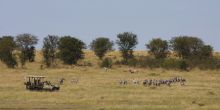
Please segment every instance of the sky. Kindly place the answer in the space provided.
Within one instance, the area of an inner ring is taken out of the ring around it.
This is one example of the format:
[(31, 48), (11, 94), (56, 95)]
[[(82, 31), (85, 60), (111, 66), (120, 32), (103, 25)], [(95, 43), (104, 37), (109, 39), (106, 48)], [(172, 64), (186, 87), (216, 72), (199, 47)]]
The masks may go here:
[(98, 37), (107, 37), (114, 41), (117, 39), (117, 34), (124, 32), (132, 32), (138, 35), (138, 43), (136, 50), (146, 50), (145, 44), (149, 42), (153, 38), (161, 38), (169, 41), (173, 37), (183, 35), (193, 36), (201, 38), (205, 43), (213, 46), (215, 51), (220, 51), (220, 0), (0, 0), (0, 36), (9, 35), (15, 36), (24, 33), (30, 33), (37, 36), (40, 40), (37, 46), (39, 50), (42, 46), (43, 38), (49, 34), (62, 36), (66, 35), (70, 35), (84, 41), (87, 45), (94, 39)]

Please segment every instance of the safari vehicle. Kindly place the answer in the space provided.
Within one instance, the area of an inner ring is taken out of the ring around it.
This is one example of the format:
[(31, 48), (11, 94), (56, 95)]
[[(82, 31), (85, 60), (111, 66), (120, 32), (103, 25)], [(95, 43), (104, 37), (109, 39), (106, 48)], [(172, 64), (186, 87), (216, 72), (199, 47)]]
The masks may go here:
[(29, 76), (28, 75), (27, 80), (24, 84), (26, 85), (26, 89), (31, 90), (47, 90), (52, 91), (59, 90), (60, 88), (59, 86), (54, 84), (50, 83), (50, 81), (44, 81), (45, 77), (43, 76)]

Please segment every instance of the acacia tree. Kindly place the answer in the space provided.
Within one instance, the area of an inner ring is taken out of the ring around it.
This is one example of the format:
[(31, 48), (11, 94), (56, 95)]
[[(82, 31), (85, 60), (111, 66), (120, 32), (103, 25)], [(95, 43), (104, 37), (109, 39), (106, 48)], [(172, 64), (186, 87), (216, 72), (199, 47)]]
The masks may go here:
[(190, 58), (207, 58), (212, 57), (213, 50), (212, 46), (208, 45), (205, 45), (203, 41), (200, 38), (188, 36), (178, 36), (180, 37), (175, 37), (171, 39), (171, 46), (174, 51), (175, 52), (176, 52), (178, 56), (185, 59)]
[(34, 60), (35, 53), (35, 49), (34, 45), (36, 45), (38, 41), (37, 37), (33, 35), (25, 33), (23, 34), (21, 34), (17, 35), (16, 40), (16, 42), (21, 52), (20, 56), (19, 57), (23, 68), (23, 65), (24, 67), (26, 61), (33, 62)]
[(58, 50), (58, 45), (59, 37), (54, 35), (48, 35), (48, 36), (44, 38), (42, 51), (43, 53), (44, 61), (47, 67), (51, 67), (50, 66), (55, 64), (56, 54), (57, 48)]
[(14, 68), (17, 64), (15, 56), (13, 53), (14, 49), (15, 51), (16, 46), (15, 42), (12, 36), (2, 36), (4, 37), (0, 38), (0, 60), (7, 65), (8, 68)]
[(93, 50), (95, 52), (96, 56), (100, 57), (98, 58), (101, 59), (102, 59), (108, 51), (114, 50), (113, 49), (113, 41), (110, 41), (108, 38), (100, 37), (96, 39), (91, 42), (90, 46), (91, 50)]
[(200, 54), (201, 50), (201, 49), (204, 45), (203, 41), (200, 39), (196, 37), (186, 36), (178, 36), (180, 37), (175, 37), (171, 39), (170, 44), (171, 42), (171, 46), (174, 52), (176, 52), (178, 56), (185, 59), (186, 58), (188, 58), (194, 56), (198, 56)]
[(83, 49), (85, 49), (85, 43), (80, 40), (76, 38), (69, 36), (63, 36), (65, 37), (61, 37), (58, 44), (59, 53), (59, 57), (64, 63), (65, 64), (70, 64), (68, 65), (76, 64), (79, 59), (83, 59), (84, 58), (84, 54), (82, 50)]
[(119, 48), (120, 52), (121, 50), (122, 56), (123, 58), (126, 63), (127, 63), (128, 59), (133, 58), (133, 50), (136, 46), (138, 43), (137, 39), (137, 35), (130, 32), (123, 32), (125, 33), (121, 33), (117, 35), (117, 39), (118, 38), (116, 42), (118, 44)]
[(159, 59), (157, 58), (163, 58), (167, 57), (167, 56), (169, 52), (168, 48), (169, 46), (168, 47), (168, 42), (165, 40), (163, 40), (159, 38), (155, 39), (153, 39), (148, 43), (150, 44), (146, 44), (146, 46), (149, 50), (149, 52), (155, 56), (155, 58)]

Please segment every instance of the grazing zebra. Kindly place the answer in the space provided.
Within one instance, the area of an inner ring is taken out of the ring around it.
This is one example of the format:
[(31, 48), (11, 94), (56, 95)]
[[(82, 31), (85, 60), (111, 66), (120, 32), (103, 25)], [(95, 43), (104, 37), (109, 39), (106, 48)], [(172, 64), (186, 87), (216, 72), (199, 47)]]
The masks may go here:
[(146, 79), (143, 81), (143, 85), (146, 86), (148, 85), (148, 80)]
[(133, 84), (139, 84), (141, 82), (138, 80), (132, 80)]
[(72, 79), (71, 82), (73, 84), (78, 84), (79, 83), (79, 79), (75, 78), (76, 79)]
[(173, 78), (174, 82), (179, 82), (182, 86), (185, 85), (186, 79), (185, 79), (181, 77), (175, 77)]
[(166, 84), (167, 86), (171, 86), (172, 80), (166, 80)]
[(107, 72), (109, 69), (106, 67), (104, 67), (104, 70)]
[(186, 79), (182, 78), (180, 82), (181, 86), (185, 85)]
[(149, 86), (153, 85), (153, 80), (152, 79), (148, 80), (146, 78), (143, 82), (144, 87), (145, 86)]
[(157, 79), (155, 82), (155, 86), (160, 86), (161, 84)]
[(155, 86), (166, 85), (170, 87), (172, 85), (170, 84), (176, 83), (177, 83), (177, 82), (181, 84), (181, 86), (185, 85), (186, 79), (185, 79), (181, 77), (176, 77), (166, 80), (161, 79), (159, 80), (152, 79), (148, 80), (146, 78), (143, 82), (143, 85), (146, 86)]
[(121, 85), (127, 85), (128, 81), (126, 80), (120, 80), (119, 83)]

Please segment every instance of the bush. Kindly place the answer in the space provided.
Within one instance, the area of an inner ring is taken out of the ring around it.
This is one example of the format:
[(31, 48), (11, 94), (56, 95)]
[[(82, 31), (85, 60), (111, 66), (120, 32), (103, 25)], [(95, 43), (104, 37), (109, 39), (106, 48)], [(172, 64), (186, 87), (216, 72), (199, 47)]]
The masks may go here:
[(184, 60), (180, 60), (179, 65), (179, 69), (183, 70), (188, 71), (189, 64)]
[[(172, 69), (187, 70), (189, 66), (188, 62), (184, 60), (180, 59), (171, 58), (159, 59), (158, 59), (151, 57), (147, 56), (149, 57), (141, 57), (134, 59), (128, 60), (128, 61), (127, 65), (134, 66), (142, 67), (147, 68), (152, 68), (150, 69), (157, 68)], [(117, 62), (117, 64), (123, 64), (123, 62)]]
[(164, 59), (162, 62), (161, 67), (162, 67), (166, 69), (181, 69), (181, 65), (180, 67), (181, 63), (181, 60), (172, 58), (166, 58), (168, 59)]
[(152, 69), (153, 68), (157, 68), (161, 67), (162, 61), (164, 59), (157, 59), (149, 57), (140, 57), (138, 61), (138, 62), (141, 68), (142, 67), (148, 67)]
[(199, 69), (205, 70), (210, 69), (220, 69), (220, 59), (213, 57), (214, 58), (202, 59), (201, 59), (199, 64), (198, 65)]
[(100, 65), (100, 67), (104, 67), (111, 68), (113, 64), (112, 59), (110, 58), (106, 58), (104, 59), (103, 59)]
[(134, 58), (130, 59), (129, 59), (127, 63), (127, 65), (135, 67), (139, 65), (139, 63), (138, 59)]

